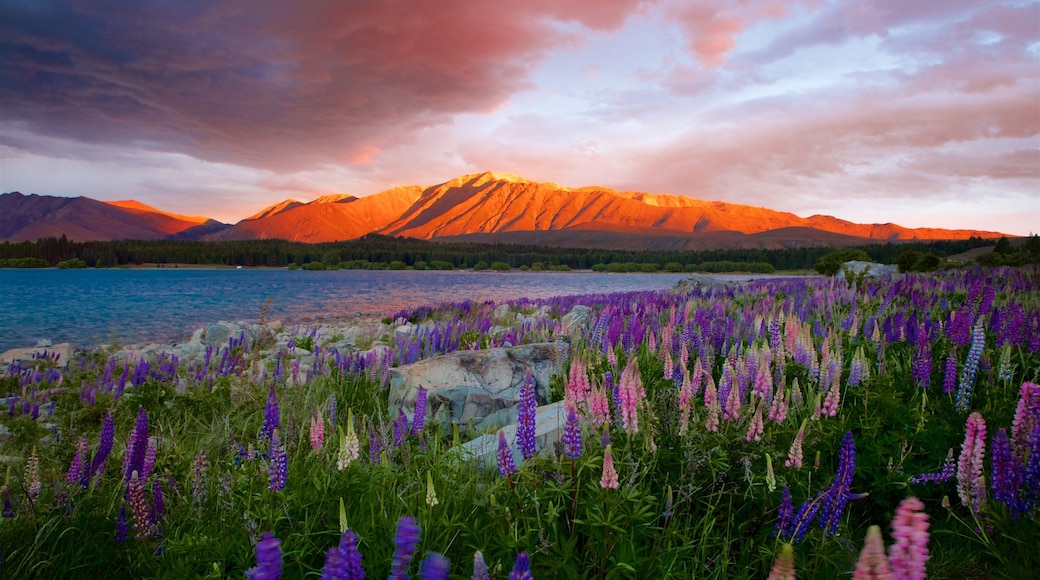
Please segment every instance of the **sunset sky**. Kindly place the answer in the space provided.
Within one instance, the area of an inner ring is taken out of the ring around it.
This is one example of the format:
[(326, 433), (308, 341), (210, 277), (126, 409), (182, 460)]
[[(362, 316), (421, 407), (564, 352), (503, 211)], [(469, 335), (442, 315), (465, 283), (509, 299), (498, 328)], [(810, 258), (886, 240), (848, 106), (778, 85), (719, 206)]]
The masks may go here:
[(492, 0), (123, 1), (4, 0), (0, 5), (0, 191), (137, 200), (177, 213), (203, 214), (232, 223), (286, 197), (307, 201), (328, 193), (373, 194), (397, 185), (442, 183), (458, 175), (491, 170), (569, 186), (599, 185), (769, 207), (806, 216), (823, 213), (858, 222), (892, 222), (911, 227), (978, 228), (1022, 235), (1040, 231), (1040, 3), (978, 0), (768, 1)]

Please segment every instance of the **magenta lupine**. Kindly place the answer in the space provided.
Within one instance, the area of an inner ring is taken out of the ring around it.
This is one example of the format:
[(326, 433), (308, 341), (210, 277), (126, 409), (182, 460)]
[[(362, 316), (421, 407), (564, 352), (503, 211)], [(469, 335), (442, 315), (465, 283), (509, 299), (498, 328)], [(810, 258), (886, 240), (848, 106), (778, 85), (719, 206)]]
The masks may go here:
[(752, 392), (758, 397), (766, 401), (771, 401), (773, 397), (773, 391), (772, 376), (769, 369), (768, 358), (763, 355), (759, 361)]
[(395, 548), (389, 580), (405, 580), (409, 578), (407, 570), (419, 544), (421, 529), (414, 517), (403, 517), (398, 521), (395, 539)]
[(497, 461), (500, 474), (505, 478), (516, 472), (516, 468), (512, 450), (508, 444), (505, 437), (504, 431), (499, 430), (498, 435)]
[(729, 421), (734, 421), (740, 417), (741, 402), (739, 388), (735, 385), (730, 387), (726, 403), (723, 412), (723, 419)]
[(709, 432), (715, 432), (718, 430), (721, 411), (716, 388), (715, 383), (710, 373), (705, 373), (706, 382), (704, 400), (705, 406), (708, 410), (708, 416), (705, 422), (705, 429)]
[(287, 466), (287, 454), (284, 446), (280, 440), (277, 429), (272, 432), (269, 451), (270, 462), (268, 467), (269, 475), (269, 489), (276, 491), (283, 490), (286, 484)]
[(853, 574), (853, 580), (893, 580), (894, 576), (885, 555), (885, 549), (880, 529), (878, 525), (873, 525), (868, 528), (866, 540)]
[(763, 412), (764, 400), (758, 399), (755, 405), (755, 411), (753, 414), (745, 437), (747, 442), (756, 441), (760, 441), (764, 431)]
[(612, 449), (609, 444), (605, 449), (603, 461), (603, 470), (600, 482), (601, 488), (611, 488), (615, 489), (619, 487), (618, 475), (614, 466), (612, 454)]
[(794, 555), (792, 545), (786, 542), (781, 548), (781, 552), (775, 561), (767, 580), (795, 580)]
[(77, 451), (70, 463), (70, 465), (66, 474), (65, 481), (70, 484), (79, 484), (85, 487), (87, 479), (86, 464), (86, 457), (88, 446), (88, 441), (84, 438), (78, 439)]
[(598, 426), (610, 422), (610, 409), (609, 400), (605, 389), (601, 384), (593, 387), (588, 400), (588, 410), (587, 419), (591, 425)]
[(581, 428), (577, 416), (576, 409), (572, 405), (567, 407), (567, 413), (563, 439), (566, 454), (573, 459), (579, 458), (582, 453), (582, 437)]
[(682, 368), (683, 381), (679, 391), (679, 408), (680, 412), (679, 427), (679, 434), (681, 438), (686, 435), (688, 431), (689, 423), (693, 402), (693, 391), (692, 380), (688, 369)]
[(447, 580), (449, 576), (450, 563), (448, 559), (436, 552), (428, 552), (420, 563), (419, 573), (421, 580)]
[(265, 438), (270, 439), (274, 431), (280, 427), (280, 412), (278, 399), (274, 383), (272, 383), (269, 389), (267, 403), (265, 408), (265, 412), (263, 428), (263, 434)]
[(968, 417), (965, 429), (965, 438), (958, 463), (957, 478), (957, 491), (962, 504), (969, 507), (973, 515), (977, 517), (980, 513), (982, 504), (985, 499), (985, 484), (983, 472), (983, 461), (985, 453), (986, 429), (986, 424), (979, 412), (973, 412)]
[(929, 558), (929, 551), (927, 545), (929, 541), (928, 516), (924, 511), (924, 504), (918, 499), (912, 496), (902, 500), (892, 521), (894, 543), (890, 546), (888, 559), (894, 577), (898, 580), (922, 580), (927, 577), (926, 564)]
[(518, 447), (524, 460), (528, 460), (534, 457), (537, 451), (535, 435), (537, 410), (536, 406), (534, 380), (529, 368), (526, 373), (524, 382), (520, 391), (518, 409), (518, 418), (515, 439)]
[(1020, 394), (1012, 424), (1011, 439), (1012, 450), (1019, 459), (1024, 461), (1028, 458), (1029, 439), (1040, 418), (1040, 385), (1030, 382), (1023, 382), (1020, 388)]
[(410, 435), (418, 437), (425, 425), (425, 419), (427, 403), (427, 389), (420, 385), (417, 390)]
[(781, 380), (778, 384), (775, 392), (774, 397), (767, 416), (772, 421), (779, 423), (783, 423), (786, 419), (786, 415), (789, 405), (789, 401), (787, 397), (785, 381)]
[(645, 397), (645, 394), (636, 357), (632, 356), (622, 373), (620, 384), (620, 389), (623, 427), (627, 433), (631, 435), (637, 433), (639, 429), (638, 416), (638, 408)]
[(841, 388), (840, 381), (840, 374), (835, 374), (832, 379), (830, 386), (825, 396), (821, 410), (822, 414), (831, 417), (836, 417), (840, 401), (840, 392)]
[(311, 423), (309, 433), (310, 444), (313, 451), (322, 451), (325, 434), (325, 422), (320, 412), (319, 412), (311, 416)]
[(256, 566), (246, 571), (246, 577), (250, 580), (276, 580), (281, 577), (282, 555), (280, 541), (274, 536), (273, 532), (265, 532), (255, 547), (256, 559)]

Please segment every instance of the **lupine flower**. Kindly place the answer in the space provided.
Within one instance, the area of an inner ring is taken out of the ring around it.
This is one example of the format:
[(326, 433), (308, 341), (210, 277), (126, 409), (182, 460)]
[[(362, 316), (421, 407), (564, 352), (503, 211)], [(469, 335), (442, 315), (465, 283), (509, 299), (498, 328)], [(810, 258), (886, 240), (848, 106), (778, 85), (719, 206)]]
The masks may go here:
[(91, 462), (89, 477), (95, 477), (104, 471), (108, 457), (114, 442), (114, 418), (110, 409), (106, 414), (102, 427), (100, 438), (99, 447)]
[(630, 435), (637, 433), (639, 428), (638, 417), (638, 406), (645, 397), (645, 394), (636, 357), (632, 355), (623, 372), (620, 383), (620, 391), (623, 427)]
[(428, 506), (432, 508), (439, 503), (433, 481), (432, 471), (427, 471), (427, 485), (426, 502)]
[(161, 484), (159, 480), (153, 480), (152, 487), (152, 499), (151, 522), (157, 527), (164, 514), (164, 497)]
[(919, 387), (927, 389), (930, 385), (930, 379), (932, 367), (932, 358), (930, 345), (927, 339), (920, 341), (915, 350), (913, 361), (911, 367), (911, 375)]
[(270, 439), (275, 429), (280, 428), (280, 414), (279, 405), (275, 385), (271, 384), (268, 395), (267, 403), (265, 409), (265, 417), (263, 427), (263, 434), (266, 438)]
[(141, 467), (141, 471), (140, 475), (143, 480), (147, 480), (154, 466), (157, 450), (155, 437), (149, 437), (145, 451), (144, 460)]
[(597, 426), (606, 423), (610, 421), (610, 405), (604, 385), (598, 385), (593, 387), (587, 401), (588, 405), (588, 414), (587, 418), (591, 424)]
[(929, 538), (928, 527), (929, 529), (928, 516), (924, 511), (924, 504), (918, 499), (912, 496), (903, 500), (897, 509), (893, 522), (893, 537), (895, 541), (889, 549), (889, 563), (893, 573), (893, 577), (899, 580), (922, 580), (926, 578), (926, 563), (929, 558), (928, 544)]
[(398, 417), (394, 424), (394, 440), (393, 442), (395, 447), (399, 447), (404, 443), (406, 435), (408, 431), (408, 424), (407, 417), (402, 409), (398, 409)]
[(424, 427), (427, 402), (427, 390), (420, 385), (417, 390), (417, 393), (411, 428), (411, 436), (419, 436)]
[(767, 417), (771, 420), (777, 423), (782, 423), (785, 421), (789, 403), (787, 396), (785, 392), (786, 387), (785, 383), (782, 379), (778, 384)]
[(192, 497), (195, 502), (201, 502), (205, 501), (205, 472), (208, 466), (208, 459), (205, 450), (200, 450), (194, 459), (193, 463), (192, 486)]
[(705, 429), (709, 432), (716, 432), (719, 425), (721, 409), (719, 402), (715, 383), (710, 373), (705, 373), (706, 383), (704, 399), (705, 405), (708, 409), (708, 416), (705, 422)]
[(369, 429), (369, 453), (370, 463), (376, 465), (380, 463), (380, 453), (382, 449), (382, 445), (379, 433), (377, 431), (369, 422), (370, 431)]
[(337, 469), (341, 471), (353, 462), (358, 460), (360, 456), (360, 443), (355, 432), (353, 418), (351, 409), (348, 413), (347, 429), (345, 434), (340, 430), (341, 435), (340, 440), (340, 448), (337, 463)]
[(421, 530), (415, 518), (409, 517), (403, 517), (398, 521), (395, 539), (395, 549), (393, 556), (390, 580), (407, 580), (409, 576), (407, 572), (410, 563), (416, 551), (420, 536)]
[(531, 572), (529, 556), (525, 550), (517, 554), (513, 569), (509, 575), (509, 580), (533, 580), (533, 576)]
[(991, 483), (994, 498), (1005, 506), (1014, 519), (1025, 509), (1019, 500), (1018, 491), (1022, 474), (1021, 464), (1012, 453), (1008, 436), (1005, 428), (1000, 427), (993, 440), (991, 450)]
[(142, 472), (143, 470), (149, 440), (148, 431), (148, 416), (146, 411), (143, 407), (139, 407), (136, 423), (128, 441), (123, 471), (126, 481), (129, 481), (131, 473), (134, 471)]
[(489, 572), (482, 553), (481, 551), (477, 550), (474, 554), (474, 558), (473, 573), (470, 580), (490, 580)]
[(944, 372), (943, 393), (946, 394), (951, 394), (955, 392), (957, 384), (957, 369), (958, 363), (955, 349), (952, 348), (947, 358)]
[(612, 454), (612, 450), (610, 444), (605, 449), (603, 461), (603, 472), (600, 482), (601, 488), (610, 488), (615, 489), (619, 487), (618, 475), (615, 469)]
[(790, 536), (794, 515), (794, 507), (789, 488), (786, 484), (783, 486), (782, 499), (778, 511), (778, 516), (773, 535), (786, 536)]
[(868, 528), (866, 540), (853, 574), (853, 580), (890, 580), (894, 578), (885, 554), (885, 549), (879, 526), (873, 525)]
[(973, 388), (976, 374), (985, 344), (985, 334), (982, 317), (973, 326), (971, 346), (963, 368), (958, 386), (955, 407), (959, 410), (964, 411), (968, 409)]
[(839, 455), (839, 466), (835, 480), (830, 489), (829, 497), (822, 507), (820, 518), (820, 525), (832, 535), (836, 533), (838, 523), (845, 510), (848, 500), (855, 498), (850, 491), (855, 469), (855, 447), (851, 432), (847, 432), (842, 441), (842, 445)]
[(256, 566), (246, 571), (247, 578), (251, 580), (278, 580), (281, 576), (282, 556), (280, 542), (272, 532), (265, 532), (255, 547), (256, 557)]
[(287, 466), (287, 455), (286, 450), (278, 435), (278, 430), (272, 431), (269, 453), (270, 458), (269, 471), (269, 490), (277, 491), (283, 490), (286, 484)]
[(746, 441), (760, 441), (764, 430), (763, 417), (763, 413), (762, 408), (764, 404), (763, 399), (758, 399), (756, 404), (755, 411), (749, 424), (748, 430), (746, 434)]
[(516, 444), (525, 460), (531, 459), (537, 453), (535, 436), (537, 412), (535, 398), (533, 377), (529, 369), (526, 373), (524, 383), (521, 388), (518, 408), (519, 412), (516, 433)]
[(947, 457), (939, 472), (935, 473), (922, 474), (911, 478), (910, 483), (915, 484), (935, 483), (940, 484), (949, 481), (955, 477), (956, 473), (956, 461), (953, 454), (952, 447), (948, 452)]
[(27, 493), (31, 502), (35, 502), (39, 497), (42, 486), (39, 475), (39, 461), (37, 455), (35, 445), (26, 461), (24, 473), (24, 481), (27, 482)]
[(498, 435), (498, 443), (497, 458), (499, 471), (502, 476), (506, 477), (516, 472), (516, 467), (513, 458), (513, 454), (511, 449), (506, 441), (504, 431), (499, 430)]
[(66, 482), (72, 484), (83, 484), (85, 487), (87, 473), (85, 463), (88, 443), (85, 438), (78, 439), (77, 451), (71, 462), (65, 478)]
[(566, 455), (574, 459), (580, 458), (582, 451), (582, 437), (581, 428), (577, 416), (576, 409), (572, 406), (568, 406), (563, 440), (564, 442)]
[(790, 468), (801, 469), (803, 461), (803, 442), (807, 420), (804, 419), (794, 439), (790, 448), (789, 453), (784, 465)]
[(447, 580), (449, 576), (450, 563), (448, 559), (436, 552), (428, 552), (420, 564), (420, 578), (423, 580)]
[(345, 555), (339, 546), (334, 546), (327, 551), (325, 565), (322, 570), (322, 580), (347, 580), (346, 565), (346, 560)]
[(362, 565), (362, 556), (357, 548), (357, 534), (350, 529), (342, 533), (341, 539), (339, 547), (345, 556), (346, 570), (345, 580), (364, 580), (364, 571)]
[(144, 484), (136, 471), (134, 471), (128, 484), (127, 495), (127, 500), (131, 509), (131, 516), (132, 526), (135, 532), (135, 539), (140, 540), (146, 538), (150, 532), (151, 524), (145, 491)]
[(325, 436), (325, 423), (324, 419), (319, 412), (311, 417), (311, 422), (309, 434), (310, 438), (310, 444), (313, 451), (319, 451), (322, 449)]
[[(128, 525), (125, 501), (117, 517), (114, 541), (121, 543), (126, 541), (128, 534)], [(6, 493), (6, 486), (3, 491)]]
[(1012, 449), (1019, 459), (1024, 460), (1028, 457), (1029, 439), (1036, 425), (1040, 420), (1040, 385), (1030, 382), (1023, 382), (1020, 388), (1020, 394), (1012, 424), (1011, 439), (1011, 445)]
[(985, 485), (983, 471), (983, 460), (985, 452), (986, 424), (979, 412), (973, 412), (968, 417), (965, 430), (965, 438), (958, 463), (957, 478), (958, 483), (957, 487), (958, 493), (963, 505), (969, 506), (973, 515), (978, 516), (981, 510), (982, 503), (985, 499)]
[(775, 561), (767, 580), (795, 580), (794, 557), (793, 549), (791, 544), (786, 543), (781, 547), (781, 552)]

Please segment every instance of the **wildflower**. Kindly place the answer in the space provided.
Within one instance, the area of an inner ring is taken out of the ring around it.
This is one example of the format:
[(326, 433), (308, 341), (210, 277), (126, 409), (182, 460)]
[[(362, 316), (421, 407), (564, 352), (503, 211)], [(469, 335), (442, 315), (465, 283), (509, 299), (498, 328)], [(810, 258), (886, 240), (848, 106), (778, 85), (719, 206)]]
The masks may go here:
[(149, 441), (148, 430), (148, 416), (146, 411), (143, 407), (139, 407), (134, 430), (133, 430), (127, 443), (127, 448), (124, 463), (123, 471), (126, 481), (129, 481), (131, 473), (134, 471), (142, 472), (144, 466), (146, 453)]
[(85, 438), (78, 439), (77, 451), (71, 462), (65, 478), (66, 482), (72, 484), (85, 484), (87, 475), (85, 463), (88, 443)]
[(39, 475), (39, 462), (36, 451), (36, 447), (34, 446), (29, 457), (26, 461), (24, 473), (24, 481), (27, 482), (27, 493), (31, 502), (35, 502), (38, 499), (42, 486)]
[(764, 402), (762, 399), (758, 399), (756, 404), (755, 411), (749, 424), (748, 430), (746, 434), (746, 441), (760, 441), (764, 430), (763, 417), (763, 413), (762, 409)]
[(603, 472), (600, 482), (601, 488), (609, 488), (616, 489), (619, 485), (618, 476), (614, 466), (612, 454), (612, 449), (609, 444), (605, 449), (603, 461)]
[(413, 419), (410, 432), (412, 436), (419, 436), (424, 427), (427, 403), (427, 390), (420, 385), (417, 390), (416, 399), (413, 415)]
[(721, 410), (719, 402), (715, 383), (712, 377), (709, 373), (705, 373), (706, 383), (704, 399), (705, 405), (708, 409), (708, 416), (705, 423), (705, 429), (709, 432), (716, 432), (718, 428), (719, 424)]
[[(128, 533), (128, 526), (125, 502), (121, 508), (120, 512), (117, 517), (116, 526), (116, 531), (114, 541), (121, 543), (126, 541)], [(6, 486), (4, 490), (6, 494)]]
[(641, 380), (638, 364), (636, 357), (632, 356), (622, 373), (620, 384), (620, 391), (623, 427), (629, 435), (637, 433), (639, 429), (638, 416), (638, 408), (645, 395), (644, 389)]
[(786, 387), (785, 382), (782, 380), (779, 382), (770, 407), (767, 417), (771, 420), (777, 423), (783, 423), (786, 418), (789, 402), (785, 392)]
[(774, 491), (776, 486), (776, 481), (772, 461), (772, 456), (767, 453), (766, 456), (766, 476), (765, 478), (769, 491)]
[(309, 432), (310, 444), (313, 451), (319, 451), (322, 449), (325, 436), (325, 423), (324, 419), (319, 412), (311, 417), (311, 423)]
[(1028, 441), (1036, 425), (1040, 420), (1040, 385), (1030, 382), (1023, 382), (1020, 388), (1020, 394), (1012, 424), (1011, 439), (1011, 447), (1015, 454), (1022, 460), (1027, 459), (1029, 446)]
[(142, 480), (147, 480), (154, 466), (157, 451), (156, 444), (156, 439), (153, 437), (149, 437), (145, 451), (144, 460), (141, 466), (141, 476)]
[(346, 560), (345, 555), (339, 546), (334, 546), (327, 551), (325, 565), (322, 570), (322, 580), (345, 580), (349, 577), (346, 574)]
[(506, 441), (504, 431), (499, 430), (498, 435), (498, 443), (497, 458), (499, 471), (502, 476), (506, 477), (516, 472), (516, 467), (513, 458), (513, 454), (511, 449)]
[(582, 435), (580, 425), (578, 421), (576, 410), (573, 406), (568, 406), (563, 441), (564, 439), (565, 453), (573, 459), (579, 458), (582, 453)]
[(588, 413), (587, 418), (592, 424), (597, 426), (606, 423), (610, 421), (610, 404), (607, 396), (605, 387), (602, 385), (596, 385), (592, 390), (588, 398)]
[(450, 564), (449, 560), (440, 554), (435, 552), (428, 552), (420, 564), (420, 577), (424, 580), (447, 580), (449, 576), (449, 570)]
[(665, 518), (669, 518), (674, 515), (673, 508), (674, 499), (672, 487), (668, 486), (666, 494), (666, 498), (665, 503), (664, 510), (661, 515)]
[(408, 422), (407, 417), (402, 409), (398, 409), (398, 417), (394, 425), (394, 439), (393, 443), (395, 447), (400, 447), (404, 442), (408, 429)]
[(114, 418), (110, 409), (106, 414), (102, 427), (100, 438), (99, 447), (91, 462), (89, 475), (91, 478), (96, 476), (103, 472), (106, 466), (108, 456), (112, 448), (114, 441)]
[(767, 580), (795, 580), (794, 557), (793, 549), (790, 543), (786, 543), (781, 547), (781, 552), (778, 556), (772, 568)]
[(272, 383), (269, 389), (267, 403), (265, 409), (265, 415), (263, 427), (263, 434), (266, 438), (270, 439), (275, 429), (280, 428), (280, 417), (279, 404), (274, 383)]
[(926, 576), (926, 563), (930, 556), (927, 546), (929, 539), (928, 515), (924, 511), (924, 504), (918, 499), (912, 496), (903, 500), (898, 507), (892, 524), (894, 543), (889, 549), (888, 559), (894, 578), (901, 580), (923, 580)]
[(953, 453), (953, 448), (948, 450), (947, 457), (942, 466), (939, 472), (935, 473), (923, 474), (911, 478), (910, 482), (913, 484), (918, 484), (932, 483), (941, 484), (953, 479), (956, 474), (956, 463)]
[(983, 461), (985, 450), (986, 426), (984, 419), (978, 412), (974, 412), (969, 415), (966, 423), (965, 440), (963, 444), (958, 464), (957, 477), (957, 491), (963, 505), (969, 506), (973, 515), (978, 516), (985, 497), (985, 487), (983, 471)]
[(428, 506), (432, 508), (440, 503), (437, 498), (435, 489), (433, 481), (432, 471), (427, 471), (427, 485), (426, 502)]
[(958, 386), (955, 407), (959, 410), (964, 411), (968, 409), (977, 370), (985, 344), (985, 333), (981, 316), (973, 328), (971, 346), (961, 374)]
[(358, 460), (360, 456), (360, 443), (355, 432), (351, 409), (348, 413), (347, 430), (345, 434), (340, 430), (341, 435), (340, 440), (340, 448), (337, 463), (337, 469), (341, 471), (347, 467), (354, 461)]
[(346, 580), (364, 580), (364, 573), (362, 565), (362, 556), (357, 548), (357, 534), (350, 529), (342, 533), (341, 539), (339, 547), (345, 556), (346, 570)]
[(853, 580), (890, 580), (894, 578), (885, 555), (885, 549), (879, 526), (873, 525), (868, 528), (866, 540), (853, 574)]
[(200, 450), (194, 459), (193, 463), (192, 486), (192, 496), (194, 501), (201, 502), (205, 500), (205, 471), (208, 466), (208, 459), (205, 450)]
[(151, 525), (145, 493), (144, 484), (136, 471), (134, 471), (128, 484), (127, 493), (127, 500), (131, 509), (131, 514), (132, 526), (135, 532), (135, 539), (140, 540), (148, 536), (150, 531)]
[(807, 420), (804, 419), (791, 445), (788, 456), (784, 463), (785, 467), (793, 467), (798, 470), (802, 467), (803, 459), (803, 448), (802, 448)]
[(536, 453), (535, 429), (536, 417), (537, 412), (535, 398), (533, 377), (529, 369), (526, 373), (524, 383), (520, 391), (519, 410), (516, 434), (516, 444), (525, 460), (531, 459)]
[(471, 580), (490, 580), (489, 572), (482, 553), (481, 551), (477, 550), (474, 554), (474, 559), (473, 572)]
[(946, 361), (944, 373), (943, 392), (945, 394), (950, 394), (955, 392), (957, 384), (957, 369), (958, 363), (955, 349), (951, 349)]
[(1025, 510), (1020, 504), (1018, 493), (1022, 472), (1020, 463), (1012, 453), (1008, 436), (1006, 430), (1001, 426), (992, 442), (991, 453), (991, 483), (994, 499), (1005, 505), (1012, 517), (1017, 519), (1020, 512)]
[(414, 517), (403, 517), (398, 521), (395, 539), (395, 549), (393, 556), (390, 580), (404, 580), (408, 578), (407, 570), (418, 545), (421, 530)]
[(278, 435), (278, 431), (276, 429), (272, 434), (269, 451), (270, 460), (269, 469), (269, 489), (276, 491), (283, 490), (286, 484), (287, 466), (287, 455), (286, 450)]
[(530, 569), (530, 559), (528, 554), (524, 551), (517, 554), (513, 569), (509, 575), (509, 580), (533, 580), (533, 576)]
[(911, 375), (919, 387), (927, 389), (930, 385), (930, 379), (932, 367), (932, 357), (930, 345), (927, 339), (922, 339), (916, 347), (911, 367)]
[(257, 565), (246, 572), (247, 578), (251, 580), (277, 580), (281, 575), (282, 556), (280, 542), (272, 532), (265, 532), (255, 547)]
[(851, 432), (847, 432), (842, 441), (842, 445), (839, 455), (839, 466), (835, 480), (829, 491), (829, 497), (825, 500), (820, 517), (820, 525), (831, 534), (835, 533), (839, 521), (845, 510), (848, 500), (854, 497), (849, 491), (852, 483), (855, 466), (855, 447)]
[(786, 484), (783, 486), (782, 499), (778, 511), (778, 516), (773, 535), (786, 536), (790, 536), (794, 515), (794, 508), (789, 488)]
[(369, 454), (370, 462), (374, 465), (380, 464), (380, 453), (382, 449), (382, 444), (378, 431), (369, 423)]

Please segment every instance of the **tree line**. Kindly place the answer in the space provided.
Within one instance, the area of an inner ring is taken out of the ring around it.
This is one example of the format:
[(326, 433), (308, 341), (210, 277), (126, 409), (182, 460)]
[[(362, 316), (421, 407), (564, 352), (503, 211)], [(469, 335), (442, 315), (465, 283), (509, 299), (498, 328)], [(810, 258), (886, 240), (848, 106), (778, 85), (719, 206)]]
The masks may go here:
[[(831, 252), (834, 248), (810, 247), (774, 249), (729, 249), (686, 251), (634, 251), (591, 248), (563, 248), (510, 244), (495, 244), (464, 242), (441, 242), (370, 234), (354, 240), (313, 244), (280, 240), (206, 241), (163, 240), (71, 241), (64, 236), (33, 241), (0, 243), (0, 266), (15, 267), (26, 265), (52, 267), (72, 259), (82, 260), (88, 267), (112, 267), (147, 264), (168, 264), (287, 267), (320, 262), (332, 267), (342, 263), (401, 264), (407, 267), (435, 264), (457, 268), (471, 268), (479, 264), (503, 263), (511, 268), (530, 267), (537, 263), (548, 269), (565, 266), (572, 269), (602, 269), (611, 264), (656, 264), (658, 269), (675, 271), (677, 265), (688, 272), (703, 264), (708, 271), (720, 268), (736, 268), (740, 265), (767, 264), (778, 270), (811, 270), (820, 258)], [(875, 244), (859, 247), (873, 261), (892, 264), (901, 253), (911, 250), (943, 257), (994, 244), (993, 240), (973, 238), (967, 240)]]

